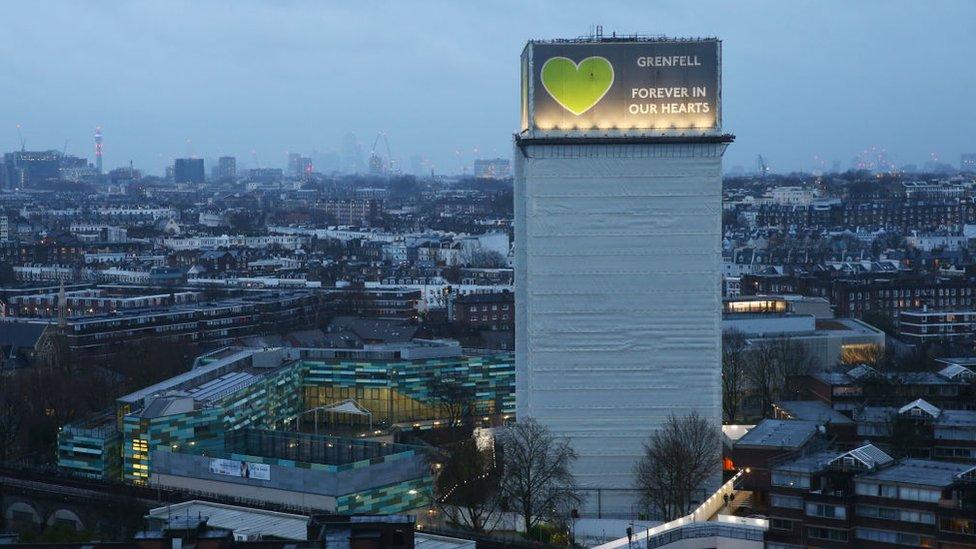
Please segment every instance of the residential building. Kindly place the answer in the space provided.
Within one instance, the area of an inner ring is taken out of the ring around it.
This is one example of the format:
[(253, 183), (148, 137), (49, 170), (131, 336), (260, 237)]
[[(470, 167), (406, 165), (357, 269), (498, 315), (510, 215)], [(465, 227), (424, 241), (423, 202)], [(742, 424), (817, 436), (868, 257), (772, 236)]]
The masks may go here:
[[(516, 358), (518, 373), (518, 417), (533, 417), (559, 436), (568, 437), (579, 456), (572, 469), (586, 497), (581, 509), (630, 516), (635, 507), (634, 464), (644, 454), (643, 443), (672, 416), (695, 412), (718, 428), (721, 423), (721, 192), (722, 157), (733, 136), (722, 134), (719, 124), (687, 132), (663, 132), (654, 128), (588, 130), (575, 127), (571, 116), (559, 128), (532, 115), (533, 99), (523, 99), (523, 131), (516, 136), (515, 179)], [(596, 38), (592, 43), (559, 41), (558, 48), (582, 48), (581, 56), (593, 55), (592, 49), (633, 44), (652, 49), (655, 39), (613, 39), (610, 46)], [(524, 89), (540, 88), (531, 59), (553, 43), (529, 42), (523, 56)], [(676, 42), (674, 48), (701, 46), (709, 51), (718, 44), (706, 41)], [(720, 483), (718, 477), (706, 487), (711, 491)]]
[(457, 297), (453, 302), (452, 309), (453, 316), (450, 320), (462, 326), (477, 329), (484, 329), (510, 331), (514, 329), (514, 293), (506, 292), (492, 293), (468, 294)]
[(200, 158), (177, 158), (174, 162), (174, 166), (173, 175), (175, 183), (184, 183), (201, 184), (205, 182), (205, 177), (204, 160)]

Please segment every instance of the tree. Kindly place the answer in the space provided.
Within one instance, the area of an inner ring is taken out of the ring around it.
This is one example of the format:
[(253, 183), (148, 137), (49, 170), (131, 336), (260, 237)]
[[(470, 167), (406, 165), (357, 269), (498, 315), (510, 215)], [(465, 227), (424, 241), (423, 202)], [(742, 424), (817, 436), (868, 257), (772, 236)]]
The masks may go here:
[(723, 333), (722, 362), (723, 413), (725, 423), (734, 423), (738, 417), (744, 387), (747, 363), (747, 341), (744, 334), (736, 329)]
[(25, 404), (20, 384), (16, 382), (14, 375), (0, 375), (0, 462), (5, 461), (16, 455), (22, 428)]
[(695, 493), (703, 489), (706, 483), (720, 472), (721, 444), (718, 428), (694, 412), (682, 418), (671, 415), (665, 425), (653, 434), (644, 446), (644, 454), (635, 466), (636, 486), (645, 505), (655, 510), (663, 520), (669, 521), (691, 513)]
[(567, 439), (557, 437), (547, 428), (532, 418), (524, 418), (517, 423), (506, 426), (499, 439), (503, 458), (503, 468), (501, 484), (501, 493), (508, 505), (523, 518), (526, 531), (546, 520), (558, 520), (558, 510), (566, 507), (570, 503), (578, 504), (580, 500), (575, 478), (571, 471), (571, 466), (578, 456)]
[(448, 428), (453, 429), (459, 427), (474, 413), (476, 404), (476, 395), (473, 387), (466, 386), (463, 382), (452, 377), (444, 377), (433, 375), (429, 378), (428, 387), (428, 393), (432, 402), (436, 405), (440, 412), (448, 421)]
[(505, 256), (496, 250), (484, 249), (476, 249), (471, 252), (466, 259), (465, 263), (468, 267), (477, 268), (503, 268), (508, 266)]
[(771, 417), (772, 406), (776, 401), (799, 398), (801, 394), (801, 378), (809, 373), (813, 366), (813, 362), (806, 347), (800, 342), (786, 338), (779, 338), (762, 341), (751, 350), (745, 371), (747, 381), (759, 400), (762, 417)]
[(437, 496), (437, 505), (452, 522), (476, 531), (489, 531), (494, 527), (496, 518), (501, 511), (500, 498), (499, 472), (494, 463), (494, 449), (480, 449), (475, 439), (469, 438), (454, 445), (450, 452), (450, 457), (436, 480)]

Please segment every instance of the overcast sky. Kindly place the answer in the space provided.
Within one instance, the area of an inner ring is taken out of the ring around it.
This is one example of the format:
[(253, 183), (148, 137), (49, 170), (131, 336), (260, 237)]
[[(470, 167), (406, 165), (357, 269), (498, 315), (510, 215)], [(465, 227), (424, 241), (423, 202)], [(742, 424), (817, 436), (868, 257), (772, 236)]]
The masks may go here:
[(739, 165), (752, 170), (761, 152), (775, 171), (815, 168), (817, 157), (847, 167), (859, 150), (882, 147), (896, 164), (923, 163), (933, 154), (957, 166), (960, 153), (976, 150), (976, 1), (870, 1), (763, 2), (650, 1), (370, 2), (261, 2), (257, 1), (49, 2), (21, 0), (4, 4), (0, 40), (0, 151), (20, 148), (15, 125), (20, 123), (29, 149), (61, 149), (68, 138), (68, 153), (91, 157), (94, 126), (103, 126), (106, 168), (129, 163), (158, 174), (174, 156), (237, 155), (241, 164), (252, 164), (252, 149), (263, 166), (284, 166), (286, 152), (338, 151), (344, 134), (355, 131), (367, 154), (378, 131), (387, 132), (394, 158), (424, 156), (441, 172), (456, 173), (476, 156), (509, 156), (518, 121), (519, 55), (526, 39), (582, 36), (594, 24), (602, 24), (605, 32), (720, 37), (723, 41), (723, 126), (738, 137), (727, 153), (726, 168)]

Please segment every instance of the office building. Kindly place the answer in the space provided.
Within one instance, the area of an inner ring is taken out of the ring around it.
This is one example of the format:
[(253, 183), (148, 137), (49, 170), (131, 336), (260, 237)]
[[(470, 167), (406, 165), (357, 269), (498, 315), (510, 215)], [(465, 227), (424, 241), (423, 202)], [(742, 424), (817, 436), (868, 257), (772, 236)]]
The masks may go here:
[(217, 171), (217, 179), (228, 179), (232, 180), (236, 178), (236, 158), (232, 156), (222, 156), (218, 158)]
[[(718, 94), (720, 47), (718, 40), (594, 39), (529, 42), (522, 56), (522, 128), (515, 141), (515, 217), (517, 417), (532, 417), (569, 440), (579, 455), (573, 471), (586, 497), (582, 511), (632, 516), (638, 505), (632, 472), (648, 437), (673, 415), (682, 416), (695, 412), (719, 428), (721, 421), (721, 170), (723, 152), (734, 137), (722, 133)], [(688, 96), (680, 101), (649, 99), (647, 90), (666, 86)], [(663, 56), (676, 63), (673, 67), (639, 68)], [(710, 493), (719, 485), (717, 455), (715, 482), (703, 488)], [(578, 62), (584, 64), (589, 78), (584, 79)]]
[(787, 340), (803, 344), (811, 369), (821, 371), (842, 363), (853, 365), (873, 360), (884, 354), (885, 342), (884, 332), (870, 325), (855, 319), (833, 318), (825, 300), (814, 298), (767, 296), (730, 298), (723, 302), (722, 324), (724, 332), (737, 332), (745, 337), (749, 348), (756, 348), (768, 342)]
[(473, 171), (475, 178), (496, 179), (505, 179), (511, 176), (510, 163), (509, 159), (499, 158), (492, 159), (478, 159), (474, 161)]
[(200, 184), (204, 183), (205, 179), (204, 160), (197, 158), (177, 158), (174, 163), (173, 177), (175, 183), (187, 183)]
[(61, 152), (53, 149), (48, 151), (18, 151), (4, 154), (4, 165), (6, 169), (6, 180), (8, 188), (35, 188), (54, 181), (59, 181), (61, 177)]
[[(418, 448), (361, 439), (379, 425), (408, 429), (417, 422), (436, 422), (444, 413), (433, 390), (441, 380), (451, 379), (473, 388), (472, 410), (480, 420), (510, 416), (514, 408), (514, 366), (511, 354), (465, 355), (454, 341), (417, 340), (398, 344), (368, 345), (358, 349), (228, 347), (199, 357), (191, 371), (119, 398), (112, 412), (67, 425), (59, 431), (58, 462), (64, 472), (91, 478), (119, 478), (135, 484), (150, 483), (170, 487), (343, 513), (382, 513), (403, 511), (425, 504), (430, 490), (431, 468)], [(327, 425), (331, 430), (343, 425), (361, 435), (353, 439), (316, 434)]]

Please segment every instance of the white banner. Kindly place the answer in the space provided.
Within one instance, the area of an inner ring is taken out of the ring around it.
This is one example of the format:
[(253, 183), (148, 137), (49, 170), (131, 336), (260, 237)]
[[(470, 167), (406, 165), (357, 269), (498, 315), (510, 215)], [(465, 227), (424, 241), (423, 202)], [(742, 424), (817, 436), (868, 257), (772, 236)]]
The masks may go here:
[(209, 468), (211, 473), (216, 474), (263, 480), (270, 480), (270, 468), (269, 464), (251, 463), (244, 461), (220, 459), (212, 459)]

